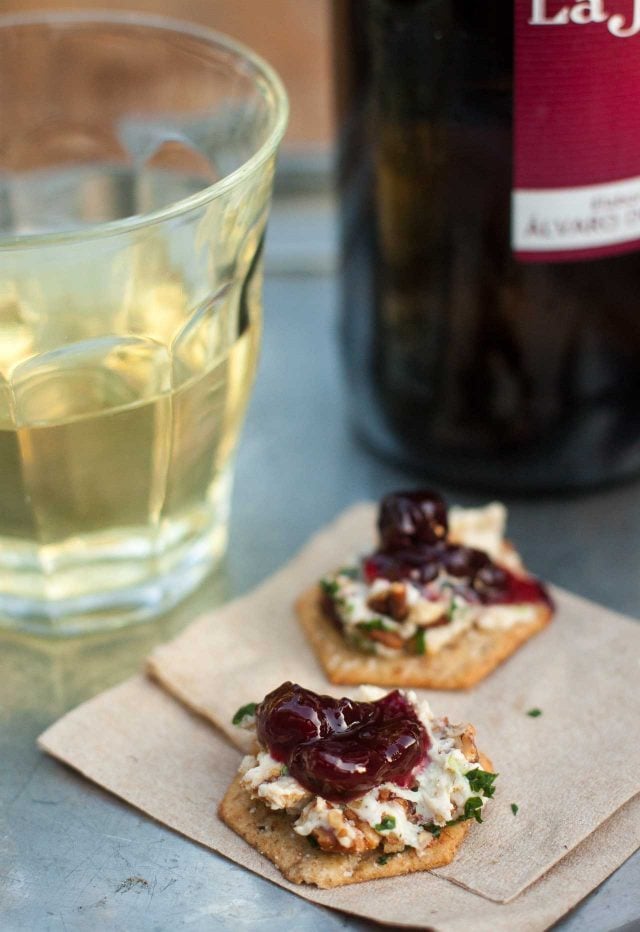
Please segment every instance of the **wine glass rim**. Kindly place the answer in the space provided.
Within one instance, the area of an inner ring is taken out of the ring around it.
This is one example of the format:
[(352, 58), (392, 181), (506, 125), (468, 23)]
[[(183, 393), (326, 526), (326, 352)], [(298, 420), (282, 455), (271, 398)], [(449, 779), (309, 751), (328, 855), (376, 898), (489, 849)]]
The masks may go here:
[(273, 113), (272, 125), (266, 138), (251, 156), (235, 169), (213, 183), (205, 186), (193, 194), (175, 201), (159, 209), (99, 223), (57, 231), (0, 235), (0, 250), (87, 240), (111, 236), (132, 231), (174, 218), (205, 205), (228, 192), (253, 174), (274, 155), (286, 129), (289, 113), (288, 95), (278, 74), (267, 61), (247, 46), (216, 30), (174, 18), (134, 12), (95, 11), (63, 11), (0, 15), (0, 30), (18, 26), (41, 25), (63, 26), (99, 24), (119, 26), (135, 26), (178, 33), (202, 40), (213, 48), (221, 49), (250, 66), (253, 72), (252, 79), (257, 84), (264, 81), (274, 100), (270, 107)]

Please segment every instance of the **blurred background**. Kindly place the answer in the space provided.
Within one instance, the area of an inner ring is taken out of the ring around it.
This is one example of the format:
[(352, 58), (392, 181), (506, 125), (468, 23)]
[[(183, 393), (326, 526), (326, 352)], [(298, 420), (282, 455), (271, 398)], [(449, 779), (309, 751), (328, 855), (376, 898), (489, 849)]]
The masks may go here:
[(284, 148), (286, 157), (293, 163), (299, 161), (303, 167), (326, 166), (327, 151), (332, 133), (332, 109), (330, 97), (329, 0), (201, 0), (114, 0), (98, 2), (53, 0), (3, 0), (0, 4), (2, 14), (44, 10), (122, 10), (169, 16), (186, 20), (224, 32), (248, 45), (263, 56), (278, 70), (291, 96), (291, 117)]
[(218, 30), (246, 44), (267, 59), (278, 70), (290, 96), (291, 109), (290, 122), (280, 158), (275, 207), (270, 224), (267, 264), (270, 272), (330, 272), (335, 265), (335, 228), (331, 187), (334, 114), (331, 87), (330, 0), (172, 0), (106, 0), (67, 2), (60, 0), (0, 0), (0, 13), (22, 13), (41, 10), (121, 10), (174, 17)]

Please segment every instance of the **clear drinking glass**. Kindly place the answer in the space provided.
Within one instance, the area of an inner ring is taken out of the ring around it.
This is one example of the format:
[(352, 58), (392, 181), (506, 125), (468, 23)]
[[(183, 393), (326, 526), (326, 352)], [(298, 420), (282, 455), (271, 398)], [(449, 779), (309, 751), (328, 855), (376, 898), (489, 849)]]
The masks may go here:
[(117, 625), (149, 617), (171, 606), (201, 580), (225, 549), (234, 453), (255, 371), (261, 328), (262, 247), (270, 201), (276, 151), (287, 121), (287, 98), (276, 73), (253, 53), (210, 31), (166, 20), (139, 16), (72, 13), (0, 19), (0, 623), (21, 629), (63, 634)]

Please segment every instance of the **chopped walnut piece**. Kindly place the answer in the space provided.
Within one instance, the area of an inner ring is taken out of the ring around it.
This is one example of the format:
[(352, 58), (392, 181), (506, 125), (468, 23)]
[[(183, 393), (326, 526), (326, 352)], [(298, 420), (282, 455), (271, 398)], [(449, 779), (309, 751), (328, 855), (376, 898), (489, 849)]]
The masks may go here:
[(389, 588), (388, 593), (388, 600), (389, 612), (392, 618), (397, 621), (401, 621), (405, 620), (409, 613), (406, 585), (398, 582), (393, 582)]
[(435, 601), (431, 602), (424, 600), (412, 606), (409, 614), (410, 620), (423, 627), (448, 624), (447, 609), (447, 604)]
[(320, 848), (323, 850), (333, 850), (338, 848), (339, 844), (334, 833), (322, 827), (316, 827), (311, 834), (316, 837), (316, 839)]
[(392, 582), (387, 589), (370, 596), (367, 602), (368, 607), (372, 610), (387, 615), (397, 621), (403, 621), (409, 616), (409, 609), (406, 586), (402, 583), (398, 582)]
[(366, 632), (370, 639), (377, 641), (390, 648), (396, 649), (400, 649), (404, 646), (404, 642), (401, 636), (394, 632), (382, 630), (370, 630)]
[(367, 848), (376, 848), (380, 841), (380, 836), (369, 824), (359, 819), (356, 813), (352, 809), (346, 808), (344, 814), (345, 814), (345, 818), (354, 823), (364, 836)]
[(469, 762), (476, 763), (479, 761), (479, 754), (475, 742), (475, 728), (470, 724), (460, 736), (460, 744), (463, 753)]
[[(355, 853), (359, 853), (376, 848), (380, 842), (380, 836), (367, 823), (360, 821), (353, 810), (347, 808), (343, 811), (338, 808), (332, 808), (327, 815), (330, 827), (317, 826), (311, 833), (316, 839), (320, 848), (325, 851), (335, 851)], [(349, 844), (341, 843), (341, 839), (349, 839)]]
[(405, 843), (398, 836), (393, 833), (390, 833), (384, 837), (383, 849), (386, 854), (401, 852), (405, 847)]

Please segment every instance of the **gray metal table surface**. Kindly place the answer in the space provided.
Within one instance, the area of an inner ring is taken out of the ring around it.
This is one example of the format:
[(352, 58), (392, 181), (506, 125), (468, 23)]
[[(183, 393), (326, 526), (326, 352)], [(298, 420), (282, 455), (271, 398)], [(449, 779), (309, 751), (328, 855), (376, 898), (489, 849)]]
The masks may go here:
[[(36, 735), (69, 708), (138, 670), (148, 649), (175, 633), (200, 611), (247, 590), (274, 571), (303, 544), (310, 534), (349, 504), (416, 481), (416, 477), (379, 460), (356, 443), (347, 424), (344, 392), (337, 351), (335, 284), (330, 276), (278, 276), (267, 281), (265, 338), (259, 374), (239, 452), (229, 552), (223, 567), (181, 606), (159, 621), (114, 633), (55, 643), (0, 633), (0, 928), (8, 932), (59, 930), (229, 930), (365, 930), (374, 925), (308, 903), (159, 825), (37, 751)], [(623, 612), (640, 614), (640, 483), (581, 496), (510, 501), (510, 534), (518, 541), (528, 564), (544, 577)], [(632, 927), (640, 916), (640, 856), (638, 852), (557, 926), (567, 932), (595, 932)], [(457, 493), (452, 496), (465, 505), (480, 501), (478, 497)]]

